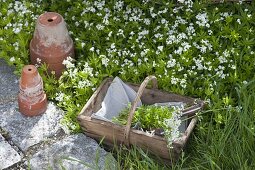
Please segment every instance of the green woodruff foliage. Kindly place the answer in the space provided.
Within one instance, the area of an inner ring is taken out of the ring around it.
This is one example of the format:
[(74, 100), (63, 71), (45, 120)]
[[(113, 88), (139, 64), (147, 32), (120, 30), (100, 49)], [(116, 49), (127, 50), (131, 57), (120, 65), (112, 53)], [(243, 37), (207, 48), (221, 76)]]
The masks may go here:
[(254, 30), (255, 20), (255, 3), (248, 4), (244, 3), (229, 3), (208, 5), (200, 1), (192, 2), (188, 0), (183, 4), (175, 6), (176, 2), (172, 1), (151, 1), (147, 0), (139, 1), (132, 0), (120, 1), (115, 0), (109, 1), (31, 1), (22, 1), (0, 0), (0, 58), (4, 58), (10, 65), (15, 65), (17, 75), (21, 72), (22, 67), (29, 62), (29, 42), (32, 37), (36, 20), (44, 11), (55, 11), (61, 14), (66, 22), (71, 36), (74, 41), (76, 50), (76, 57), (74, 62), (67, 65), (68, 69), (58, 81), (49, 76), (43, 74), (44, 66), (40, 67), (39, 70), (44, 80), (44, 87), (49, 99), (53, 100), (67, 112), (63, 122), (76, 132), (80, 130), (76, 117), (82, 107), (105, 77), (118, 76), (125, 81), (141, 83), (147, 75), (155, 75), (158, 80), (160, 89), (203, 99), (208, 101), (208, 108), (200, 118), (198, 125), (187, 149), (186, 161), (176, 166), (181, 168), (186, 166), (198, 169), (227, 169), (254, 168), (255, 146), (254, 137), (255, 133), (254, 112), (254, 82), (255, 62), (254, 45), (255, 34)]
[[(135, 123), (140, 123), (140, 128), (142, 128), (145, 130), (151, 130), (159, 128), (168, 128), (166, 127), (165, 127), (164, 120), (167, 119), (171, 118), (173, 110), (174, 112), (175, 110), (175, 108), (171, 108), (159, 106), (147, 105), (143, 105), (139, 107), (138, 107), (134, 113), (134, 117), (133, 117), (131, 126), (135, 126), (137, 124)], [(115, 122), (122, 125), (126, 125), (129, 114), (130, 109), (130, 105), (124, 109), (120, 114), (118, 117), (114, 117), (113, 120)]]

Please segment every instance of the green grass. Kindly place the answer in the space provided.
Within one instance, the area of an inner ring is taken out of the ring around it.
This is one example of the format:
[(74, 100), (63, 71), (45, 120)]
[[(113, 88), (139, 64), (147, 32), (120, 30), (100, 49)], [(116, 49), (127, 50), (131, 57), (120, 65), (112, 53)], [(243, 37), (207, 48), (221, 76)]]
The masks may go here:
[[(214, 169), (255, 169), (255, 158), (254, 160), (255, 152), (255, 129), (254, 131), (255, 120), (254, 116), (255, 112), (255, 81), (252, 81), (244, 86), (236, 89), (238, 96), (238, 104), (243, 108), (239, 112), (231, 110), (223, 110), (221, 114), (224, 114), (226, 119), (224, 124), (217, 126), (213, 117), (214, 112), (209, 113), (207, 125), (204, 124), (203, 121), (199, 123), (192, 136), (185, 151), (185, 155), (181, 155), (180, 159), (177, 163), (173, 164), (172, 169)], [(121, 149), (117, 150), (117, 154), (118, 162), (122, 164), (119, 167), (126, 169), (166, 169), (171, 168), (168, 166), (159, 165), (156, 160), (147, 156), (144, 151), (137, 148), (132, 148), (131, 150)]]
[(157, 162), (159, 161), (155, 159), (150, 156), (148, 156), (149, 154), (141, 149), (134, 146), (129, 149), (128, 149), (125, 147), (120, 148), (116, 146), (114, 150), (114, 154), (117, 160), (118, 164), (118, 169), (134, 169), (132, 170), (139, 169), (149, 169), (158, 170), (165, 169), (169, 169), (169, 167), (168, 165), (164, 165), (163, 162)]
[(255, 152), (253, 148), (255, 147), (254, 138), (254, 122), (255, 124), (254, 115), (254, 111), (255, 107), (253, 103), (255, 102), (255, 96), (254, 81), (251, 82), (244, 86), (236, 89), (238, 96), (238, 106), (243, 108), (239, 112), (227, 110), (223, 112), (225, 119), (225, 123), (219, 126), (215, 125), (215, 122), (212, 115), (206, 126), (201, 123), (200, 122), (195, 133), (192, 137), (192, 142), (187, 149), (187, 153), (191, 156), (187, 159), (190, 159), (184, 167), (191, 167), (195, 169), (254, 169), (255, 164), (254, 155), (255, 157)]

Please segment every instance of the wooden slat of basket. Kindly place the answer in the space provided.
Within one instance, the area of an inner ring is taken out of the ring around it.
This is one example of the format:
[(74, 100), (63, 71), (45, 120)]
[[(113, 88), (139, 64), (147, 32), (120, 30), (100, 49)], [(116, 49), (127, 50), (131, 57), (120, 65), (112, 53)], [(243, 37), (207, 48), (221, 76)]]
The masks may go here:
[[(158, 89), (145, 89), (142, 95), (141, 100), (145, 103), (149, 105), (161, 102), (161, 103), (166, 102), (172, 101), (173, 102), (179, 102), (181, 101), (189, 105), (190, 103), (191, 105), (194, 101), (194, 99), (190, 97), (178, 95), (174, 93), (169, 92), (166, 94), (167, 93), (163, 91)], [(139, 88), (139, 86), (131, 83), (127, 83), (129, 86), (137, 92)]]
[[(184, 134), (177, 140), (173, 142), (173, 148), (170, 155), (169, 153), (166, 140), (162, 137), (156, 135), (152, 136), (144, 132), (137, 130), (131, 129), (130, 134), (130, 144), (135, 145), (141, 148), (149, 151), (149, 152), (159, 156), (164, 159), (177, 158), (179, 154), (185, 145), (194, 128), (198, 118), (193, 118), (187, 128)], [(79, 120), (83, 129), (87, 135), (100, 141), (103, 137), (104, 141), (103, 142), (111, 145), (123, 143), (124, 139), (124, 135), (125, 127), (114, 124), (107, 122), (95, 119), (91, 119), (90, 117), (84, 116), (80, 116)]]
[[(83, 120), (80, 121), (83, 128), (86, 134), (92, 137), (97, 139), (99, 142), (103, 137), (103, 142), (109, 144), (118, 144), (123, 143), (124, 139), (125, 126), (120, 126), (113, 124), (109, 124), (106, 122), (104, 122), (96, 120), (92, 120), (87, 117), (85, 118), (84, 116)], [(167, 143), (165, 139), (161, 137), (155, 135), (151, 136), (144, 132), (137, 130), (132, 129), (130, 132), (130, 144), (135, 145), (143, 149), (149, 150), (152, 153), (166, 159), (169, 159), (169, 153), (167, 147)]]
[(101, 137), (104, 137), (104, 140), (109, 141), (114, 143), (115, 140), (121, 142), (125, 141), (124, 140), (124, 126), (122, 126), (101, 120), (92, 118), (87, 116), (80, 115), (78, 118), (78, 120), (80, 123), (82, 127), (84, 127), (85, 132), (87, 132), (95, 134)]

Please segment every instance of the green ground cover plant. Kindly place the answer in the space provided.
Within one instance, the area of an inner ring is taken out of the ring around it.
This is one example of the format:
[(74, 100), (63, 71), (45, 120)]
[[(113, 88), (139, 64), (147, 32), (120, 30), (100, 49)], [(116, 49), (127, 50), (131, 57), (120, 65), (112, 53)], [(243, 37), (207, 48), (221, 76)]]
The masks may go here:
[[(112, 0), (106, 1), (100, 0), (96, 1), (88, 0), (64, 1), (46, 0), (30, 1), (26, 0), (20, 1), (0, 0), (0, 57), (5, 59), (11, 65), (15, 65), (17, 75), (21, 72), (22, 67), (29, 62), (29, 42), (32, 37), (36, 20), (39, 15), (46, 11), (55, 11), (61, 14), (67, 23), (69, 32), (75, 42), (76, 54), (75, 60), (70, 59), (65, 62), (67, 69), (59, 80), (55, 80), (53, 76), (42, 74), (46, 66), (42, 65), (38, 68), (44, 80), (44, 87), (49, 99), (54, 101), (67, 112), (63, 122), (75, 132), (81, 131), (75, 117), (94, 91), (105, 77), (119, 76), (123, 80), (140, 84), (147, 75), (155, 75), (158, 80), (160, 89), (207, 100), (207, 109), (199, 115), (199, 122), (194, 132), (181, 160), (173, 168), (202, 169), (255, 169), (255, 139), (255, 123), (254, 119), (255, 113), (254, 96), (255, 48), (254, 44), (255, 34), (254, 30), (255, 22), (255, 3), (248, 4), (240, 2), (234, 3), (208, 4), (197, 1), (182, 1), (177, 5), (176, 1), (160, 0), (156, 1), (148, 0)], [(145, 168), (150, 169), (158, 165), (151, 163), (144, 153), (132, 151), (123, 153), (119, 163), (126, 169), (135, 169), (140, 168), (139, 162), (143, 160), (147, 160)], [(139, 161), (130, 161), (135, 159)]]

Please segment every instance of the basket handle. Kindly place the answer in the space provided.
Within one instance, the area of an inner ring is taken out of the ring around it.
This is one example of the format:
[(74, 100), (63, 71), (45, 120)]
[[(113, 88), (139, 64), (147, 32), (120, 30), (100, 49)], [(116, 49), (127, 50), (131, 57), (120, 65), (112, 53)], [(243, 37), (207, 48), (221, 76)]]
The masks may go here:
[(157, 80), (155, 76), (149, 76), (147, 77), (146, 77), (140, 86), (137, 93), (135, 100), (133, 101), (130, 109), (128, 118), (127, 123), (124, 134), (124, 141), (127, 147), (128, 145), (129, 147), (129, 135), (131, 127), (131, 124), (135, 111), (136, 108), (141, 96), (142, 96), (144, 90), (147, 85), (151, 80), (152, 82), (152, 88), (157, 90), (158, 86)]

